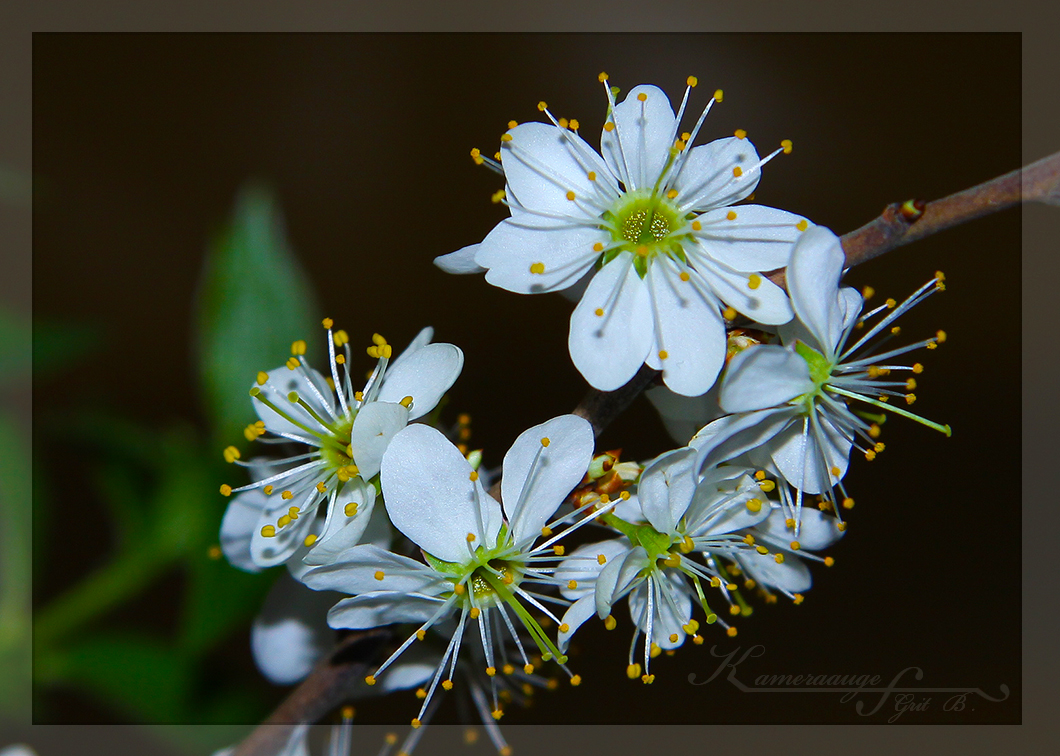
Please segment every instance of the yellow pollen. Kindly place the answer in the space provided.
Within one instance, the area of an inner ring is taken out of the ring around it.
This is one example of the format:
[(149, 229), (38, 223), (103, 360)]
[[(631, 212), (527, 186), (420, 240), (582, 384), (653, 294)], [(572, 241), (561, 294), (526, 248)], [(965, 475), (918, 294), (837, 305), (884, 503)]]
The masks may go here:
[(516, 128), (514, 127), (518, 126), (518, 122), (514, 120), (510, 120), (508, 123), (508, 128), (511, 129)]
[(913, 404), (916, 400), (916, 395), (914, 394), (906, 394), (905, 399), (908, 405), (909, 405)]
[(589, 173), (588, 171), (587, 177), (590, 181), (594, 181), (597, 179), (597, 175), (594, 171), (590, 171)]
[(802, 603), (804, 600), (804, 595), (797, 593), (793, 597), (793, 603), (797, 605)]
[(570, 628), (568, 624), (566, 623), (561, 623), (559, 626), (559, 632), (564, 633), (565, 633), (569, 632)]
[(841, 473), (841, 469), (836, 466), (833, 466), (830, 471), (833, 477), (839, 477)]
[(526, 674), (531, 674), (534, 672), (534, 668), (533, 664), (529, 663), (525, 664), (523, 669)]
[(271, 485), (267, 485), (263, 488), (263, 492), (264, 492), (266, 496), (268, 496), (272, 494), (275, 488)]
[(670, 199), (674, 199), (678, 196), (678, 192), (676, 189), (672, 189), (668, 191), (666, 196)]
[(603, 243), (598, 242), (593, 245), (593, 251), (598, 253), (603, 252), (604, 248), (604, 247)]
[(341, 354), (337, 354), (335, 360), (336, 364), (340, 365), (345, 363), (345, 356)]
[(689, 76), (686, 80), (687, 85), (693, 88), (697, 86), (698, 82), (697, 77), (693, 76)]
[(499, 138), (503, 142), (508, 142), (512, 141), (512, 136), (509, 134), (505, 133)]
[(541, 262), (532, 263), (528, 270), (532, 274), (543, 274), (545, 271), (545, 265)]
[(301, 363), (297, 358), (293, 356), (287, 360), (286, 365), (292, 371), (299, 367)]
[(649, 654), (650, 658), (656, 658), (661, 654), (662, 650), (656, 643), (651, 643), (650, 648)]
[(896, 305), (896, 300), (892, 298), (888, 298), (885, 302), (886, 307), (889, 309), (893, 309)]
[(637, 97), (638, 101), (643, 102), (647, 101), (647, 97), (646, 93), (641, 92), (643, 93), (639, 93)]
[(290, 490), (286, 490), (281, 493), (281, 497), (285, 500), (289, 500), (293, 498), (293, 494)]
[(717, 89), (714, 93), (714, 99), (719, 103), (723, 101), (723, 89)]
[(598, 80), (601, 84), (602, 83), (606, 82), (609, 78), (607, 73), (605, 72), (601, 72), (598, 76)]
[(760, 512), (762, 505), (762, 501), (756, 498), (752, 498), (747, 501), (745, 505), (748, 510), (755, 513)]
[(604, 310), (601, 308), (597, 308), (594, 310), (594, 314), (598, 317), (602, 317), (604, 314)]
[(630, 492), (623, 490), (620, 495), (620, 498), (624, 500), (629, 500), (631, 497)]
[(907, 390), (914, 390), (917, 386), (916, 380), (912, 378), (908, 378), (906, 382), (906, 386)]
[(599, 498), (601, 503), (606, 504), (610, 502), (610, 498), (608, 494), (604, 493), (600, 494)]
[(740, 614), (741, 610), (740, 606), (734, 604), (730, 606), (730, 615), (736, 616)]
[(605, 629), (610, 630), (614, 630), (617, 625), (617, 622), (613, 616), (609, 615), (605, 618), (604, 623)]
[(737, 628), (733, 626), (732, 626), (727, 629), (727, 635), (730, 637), (736, 637), (737, 633)]
[(292, 343), (291, 350), (292, 355), (303, 355), (306, 353), (307, 345), (304, 340), (297, 340)]
[(855, 506), (855, 501), (849, 497), (845, 497), (842, 502), (842, 506), (847, 509), (851, 509)]
[(698, 231), (702, 230), (702, 225), (700, 221), (696, 220), (692, 222), (691, 226), (694, 231)]
[(742, 176), (743, 172), (741, 168), (737, 166), (733, 168), (733, 173), (734, 177), (738, 177)]
[(766, 474), (764, 470), (759, 470), (754, 473), (754, 478), (759, 481), (766, 479)]
[(574, 201), (576, 198), (575, 191), (574, 193), (571, 189), (565, 194), (566, 198), (570, 201)]
[(945, 331), (939, 330), (936, 335), (937, 343), (943, 343), (947, 340), (947, 335)]
[(231, 463), (240, 458), (240, 451), (234, 446), (227, 446), (223, 452), (223, 456), (226, 462)]
[(308, 534), (304, 540), (304, 544), (307, 548), (313, 546), (317, 539), (317, 536), (314, 534)]
[(603, 565), (606, 563), (607, 559), (605, 554), (598, 554), (597, 557), (598, 564)]
[(421, 700), (426, 698), (427, 692), (423, 687), (416, 689), (415, 693), (416, 697)]
[(636, 679), (640, 677), (641, 673), (641, 668), (640, 664), (635, 663), (631, 664), (627, 667), (627, 676), (631, 679)]
[(358, 502), (348, 502), (344, 508), (344, 512), (348, 517), (352, 517), (356, 515), (358, 511)]
[(865, 459), (868, 461), (873, 461), (876, 456), (876, 452), (870, 449), (865, 451)]
[(385, 577), (385, 572), (382, 570), (377, 570), (374, 574), (375, 579), (379, 581), (382, 581)]
[(808, 227), (808, 221), (804, 219), (800, 221), (796, 224), (796, 229), (800, 231), (805, 231)]
[(503, 673), (506, 675), (512, 675), (514, 672), (514, 666), (510, 664), (505, 664), (502, 668)]
[(232, 491), (232, 487), (227, 484), (222, 484), (219, 489), (221, 494), (226, 497), (231, 495)]
[(579, 686), (582, 681), (581, 675), (575, 674), (570, 679), (570, 684), (575, 687)]
[(672, 643), (676, 643), (678, 639), (679, 636), (675, 633), (669, 636), (669, 641)]
[(467, 532), (466, 539), (469, 544), (470, 543), (476, 540), (476, 538), (475, 534), (469, 532), (468, 534)]
[(332, 336), (335, 346), (343, 346), (349, 342), (349, 337), (346, 331), (341, 329), (334, 332)]
[(369, 675), (365, 677), (365, 683), (370, 686), (375, 685), (376, 681), (375, 677), (373, 675)]
[(466, 588), (464, 584), (456, 584), (454, 587), (454, 593), (458, 595), (462, 595), (466, 592)]
[(828, 567), (830, 567), (834, 565), (835, 561), (831, 556), (829, 556), (824, 559), (824, 564)]
[(563, 556), (565, 552), (565, 547), (562, 545), (556, 545), (552, 547), (554, 552), (557, 556)]
[(327, 317), (322, 320), (322, 324), (325, 329), (331, 329), (334, 324), (333, 320)]
[(545, 437), (541, 438), (540, 442), (542, 446), (547, 448), (550, 444), (550, 440), (548, 437)]
[(785, 521), (785, 525), (789, 530), (794, 530), (796, 524), (794, 518), (787, 518)]
[(785, 139), (781, 141), (781, 145), (784, 154), (790, 154), (793, 148), (793, 144), (791, 140)]
[(452, 690), (453, 686), (453, 682), (450, 680), (444, 680), (442, 684), (443, 689), (447, 691)]
[(761, 284), (762, 279), (760, 275), (756, 274), (750, 274), (748, 281), (748, 288), (754, 290), (758, 288)]
[(542, 112), (546, 110), (548, 106), (546, 102), (544, 101), (540, 101), (537, 105), (537, 109)]
[(413, 396), (406, 396), (401, 399), (399, 403), (406, 408), (406, 409), (410, 407), (413, 402)]
[(418, 718), (414, 718), (411, 722), (410, 725), (413, 729), (417, 729), (421, 726), (421, 722)]
[(776, 487), (775, 482), (770, 480), (764, 480), (758, 485), (762, 491), (767, 493), (773, 491)]
[(686, 271), (682, 271), (679, 275), (680, 280), (684, 282), (688, 282), (690, 279), (690, 274)]
[(257, 385), (264, 385), (268, 380), (268, 374), (262, 371), (258, 371), (256, 378)]
[(716, 577), (712, 577), (710, 583), (711, 581), (711, 587), (715, 588), (719, 588), (721, 585), (720, 579)]
[(501, 161), (502, 157), (500, 151), (499, 151), (494, 154), (494, 159), (498, 161)]
[(261, 536), (268, 538), (274, 537), (276, 535), (276, 531), (274, 526), (270, 524), (262, 527), (261, 532)]
[(606, 122), (603, 127), (605, 131), (609, 132), (613, 131), (615, 127), (613, 122)]
[(494, 192), (491, 196), (491, 203), (497, 204), (501, 202), (506, 198), (506, 194), (505, 190), (501, 189)]
[(495, 676), (497, 671), (495, 667), (490, 666), (486, 668), (486, 674), (491, 677)]
[(702, 645), (704, 641), (703, 637), (697, 634), (693, 636), (693, 642), (697, 645)]
[(742, 129), (738, 129), (734, 132), (734, 136), (739, 139), (743, 139), (747, 137), (747, 132)]
[(756, 550), (759, 554), (764, 555), (768, 553), (768, 548), (762, 545), (758, 545), (757, 547), (756, 545)]
[(890, 329), (891, 334), (896, 335), (900, 333), (901, 327), (899, 326), (895, 326)]
[(326, 493), (327, 489), (326, 485), (322, 482), (318, 482), (316, 486), (316, 490), (321, 493)]
[(727, 220), (732, 221), (736, 220), (738, 216), (736, 212), (731, 210), (726, 215)]
[(426, 634), (425, 630), (421, 629), (420, 629), (416, 631), (416, 636), (419, 641), (423, 641), (425, 638)]
[(570, 129), (574, 130), (578, 130), (580, 126), (579, 120), (571, 118), (569, 122)]
[(775, 554), (774, 559), (776, 563), (780, 564), (784, 562), (784, 556), (782, 553), (779, 553)]
[(668, 358), (668, 352), (664, 350), (660, 350), (658, 354), (658, 356), (660, 360), (664, 360)]
[(874, 450), (879, 453), (886, 449), (885, 444), (881, 442), (877, 442), (874, 446)]
[(469, 475), (469, 479), (473, 482), (477, 481), (479, 478), (479, 474), (475, 471), (471, 471)]
[(541, 529), (542, 536), (545, 537), (551, 536), (553, 532), (552, 529), (547, 526), (543, 526)]
[(756, 541), (753, 535), (747, 533), (742, 540), (749, 545), (754, 545)]
[(291, 506), (288, 511), (288, 515), (292, 520), (296, 520), (300, 512), (299, 508), (296, 506)]

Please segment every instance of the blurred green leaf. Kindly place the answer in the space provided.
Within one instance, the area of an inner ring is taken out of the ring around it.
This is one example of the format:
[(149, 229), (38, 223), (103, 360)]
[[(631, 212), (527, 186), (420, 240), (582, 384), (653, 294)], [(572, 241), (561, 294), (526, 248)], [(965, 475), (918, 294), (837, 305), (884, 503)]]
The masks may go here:
[(52, 673), (60, 674), (63, 679), (93, 692), (108, 704), (119, 707), (143, 722), (180, 722), (184, 716), (191, 679), (190, 668), (182, 657), (173, 653), (171, 644), (142, 634), (115, 633), (102, 637), (89, 637), (73, 645), (51, 664), (59, 665)]
[(0, 308), (0, 382), (4, 382), (23, 376), (28, 376), (30, 371), (32, 348), (32, 334), (29, 319), (17, 316), (10, 312)]
[(198, 367), (202, 390), (218, 442), (239, 440), (243, 426), (256, 419), (248, 392), (258, 371), (279, 367), (290, 355), (291, 342), (305, 338), (312, 347), (321, 331), (313, 290), (286, 241), (280, 210), (271, 192), (261, 186), (249, 185), (240, 192), (231, 221), (211, 244), (201, 283), (197, 312)]
[(30, 559), (29, 546), (31, 537), (28, 439), (9, 418), (0, 414), (0, 670), (0, 711), (16, 719), (29, 721), (29, 701), (25, 694), (30, 682)]
[(246, 629), (250, 619), (260, 610), (269, 587), (276, 579), (276, 572), (252, 574), (235, 569), (224, 558), (212, 559), (204, 551), (190, 553), (188, 560), (188, 584), (182, 617), (181, 644), (186, 653), (199, 655), (238, 628)]
[(83, 356), (99, 348), (103, 343), (102, 331), (98, 326), (80, 323), (54, 322), (35, 320), (33, 325), (32, 344), (32, 359), (34, 375), (41, 376), (66, 366)]

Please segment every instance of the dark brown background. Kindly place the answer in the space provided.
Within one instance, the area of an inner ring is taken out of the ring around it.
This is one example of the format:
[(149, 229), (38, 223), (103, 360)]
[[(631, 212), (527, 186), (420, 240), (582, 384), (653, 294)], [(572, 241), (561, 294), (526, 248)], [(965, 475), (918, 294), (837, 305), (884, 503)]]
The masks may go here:
[[(565, 351), (569, 304), (557, 297), (517, 297), (474, 278), (449, 278), (429, 265), (431, 258), (480, 239), (504, 214), (487, 200), (500, 181), (466, 157), (472, 145), (491, 150), (508, 119), (531, 120), (542, 98), (559, 114), (580, 119), (592, 143), (604, 108), (596, 73), (605, 69), (623, 90), (645, 81), (662, 85), (676, 101), (688, 73), (700, 76), (699, 103), (717, 86), (727, 93), (702, 132), (709, 139), (744, 127), (763, 154), (784, 137), (794, 140), (795, 152), (768, 165), (755, 200), (801, 213), (842, 233), (870, 219), (889, 201), (946, 194), (1020, 165), (1020, 52), (1018, 36), (784, 36), (222, 37), (37, 36), (34, 49), (35, 315), (100, 324), (108, 346), (70, 382), (38, 382), (35, 401), (53, 410), (93, 402), (156, 423), (198, 415), (190, 359), (190, 305), (206, 239), (228, 214), (236, 189), (249, 176), (262, 176), (280, 191), (291, 240), (320, 293), (322, 306), (357, 339), (379, 330), (400, 345), (425, 323), (466, 351), (466, 370), (452, 392), (453, 406), (472, 413), (477, 444), (489, 444), (498, 458), (519, 430), (572, 408), (584, 388)], [(1010, 211), (887, 255), (853, 272), (848, 280), (900, 298), (942, 268), (950, 289), (903, 320), (910, 339), (946, 327), (951, 340), (927, 358), (917, 410), (954, 426), (952, 440), (896, 418), (887, 426), (888, 450), (873, 464), (855, 463), (848, 480), (858, 502), (832, 571), (821, 570), (805, 605), (762, 608), (740, 624), (739, 645), (764, 644), (768, 652), (751, 673), (871, 673), (889, 679), (907, 666), (924, 668), (923, 687), (1010, 687), (1009, 701), (954, 713), (918, 713), (914, 722), (1019, 722), (1020, 710), (1019, 328), (1011, 307), (1019, 297), (1019, 211)], [(693, 688), (685, 676), (713, 671), (710, 644), (659, 660), (657, 683), (646, 690), (623, 676), (627, 622), (620, 642), (591, 627), (584, 642), (612, 641), (611, 653), (574, 662), (586, 680), (581, 689), (542, 697), (535, 712), (509, 714), (512, 722), (859, 722), (861, 718), (829, 695), (744, 695), (719, 681)], [(600, 442), (646, 458), (671, 445), (645, 403), (614, 425)], [(44, 565), (34, 590), (44, 600), (72, 576)], [(75, 560), (87, 566), (104, 556), (57, 532)], [(378, 716), (404, 722), (412, 701), (397, 701)], [(738, 645), (719, 634), (711, 640), (724, 650)]]

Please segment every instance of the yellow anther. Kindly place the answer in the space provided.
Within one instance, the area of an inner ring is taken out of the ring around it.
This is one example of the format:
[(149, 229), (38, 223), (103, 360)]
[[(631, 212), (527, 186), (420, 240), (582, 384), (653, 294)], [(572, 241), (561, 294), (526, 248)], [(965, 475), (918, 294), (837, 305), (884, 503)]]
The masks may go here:
[(399, 403), (407, 409), (412, 405), (413, 401), (413, 396), (406, 396), (401, 399)]
[(288, 511), (288, 516), (293, 520), (297, 520), (300, 513), (300, 509), (296, 506), (291, 506)]
[(506, 675), (512, 675), (514, 672), (514, 666), (510, 664), (505, 664), (502, 668), (503, 673)]
[(505, 574), (502, 579), (502, 583), (506, 585), (511, 585), (514, 581), (513, 577), (509, 574)]
[(748, 279), (748, 288), (753, 290), (757, 289), (761, 284), (762, 279), (760, 275), (756, 274), (751, 274)]
[(545, 267), (544, 263), (540, 262), (530, 264), (529, 271), (532, 274), (543, 274), (545, 271)]
[(540, 439), (540, 442), (543, 447), (548, 447), (550, 444), (550, 440), (548, 437), (544, 437)]
[(454, 593), (458, 595), (462, 595), (466, 592), (466, 588), (464, 584), (461, 583), (454, 586)]
[(906, 389), (910, 391), (916, 389), (917, 383), (915, 379), (911, 378), (906, 380)]
[(772, 491), (776, 488), (775, 482), (770, 480), (765, 480), (760, 482), (759, 487), (761, 491), (768, 493)]
[(297, 340), (292, 343), (291, 347), (291, 351), (292, 355), (300, 356), (306, 354), (307, 345), (304, 340)]
[(731, 615), (736, 616), (741, 613), (741, 607), (736, 604), (731, 605), (729, 610)]
[(787, 518), (785, 521), (785, 527), (791, 530), (794, 530), (796, 523), (793, 518)]
[(733, 626), (730, 626), (726, 631), (728, 636), (731, 637), (736, 637), (737, 633), (737, 628)]
[(761, 500), (756, 498), (752, 498), (747, 500), (745, 504), (746, 508), (750, 511), (756, 513), (761, 510), (762, 504)]
[(890, 330), (891, 335), (896, 335), (900, 333), (902, 327), (898, 326), (893, 326)]
[(607, 73), (605, 72), (601, 72), (598, 76), (598, 80), (601, 84), (602, 83), (606, 82), (609, 78)]
[(606, 563), (607, 559), (605, 554), (598, 554), (597, 557), (598, 564), (603, 565)]
[(546, 110), (548, 106), (546, 102), (544, 101), (540, 101), (537, 105), (537, 109), (542, 112)]
[(275, 488), (271, 485), (266, 485), (263, 489), (263, 494), (264, 492), (266, 496), (270, 496), (273, 492)]
[(885, 444), (881, 442), (877, 442), (874, 446), (874, 450), (878, 453), (884, 451), (886, 447), (885, 448)]
[(477, 481), (479, 478), (479, 474), (475, 471), (471, 471), (469, 475), (469, 479), (473, 482)]
[(543, 526), (541, 529), (542, 536), (545, 537), (551, 536), (553, 532), (552, 529), (547, 526)]
[(637, 97), (638, 101), (643, 102), (647, 101), (647, 94), (642, 92), (643, 93), (639, 93)]
[(327, 489), (326, 485), (322, 482), (318, 482), (316, 485), (316, 490), (321, 493), (326, 493)]
[(801, 544), (797, 540), (795, 541), (791, 541), (790, 546), (791, 550), (797, 551), (801, 548)]
[(476, 540), (476, 537), (474, 533), (469, 532), (466, 536), (466, 540), (469, 544), (470, 543)]
[(734, 177), (738, 177), (742, 176), (743, 172), (741, 168), (742, 167), (737, 166), (733, 168), (733, 173)]
[(697, 86), (698, 82), (698, 78), (694, 76), (690, 76), (686, 78), (686, 83), (688, 86), (693, 88)]
[(671, 553), (667, 558), (663, 560), (663, 565), (670, 567), (677, 567), (681, 564), (681, 560), (679, 555)]
[(574, 191), (570, 190), (568, 190), (565, 195), (568, 201), (573, 201), (576, 199), (576, 195)]
[(509, 134), (505, 133), (500, 138), (501, 141), (506, 143), (512, 141), (513, 137)]
[(855, 506), (855, 501), (850, 497), (845, 497), (842, 502), (842, 506), (846, 509), (851, 509)]
[(839, 477), (841, 473), (840, 467), (834, 466), (830, 468), (831, 475), (835, 477)]
[(738, 216), (736, 212), (731, 210), (726, 215), (727, 220), (732, 221), (736, 220)]
[(688, 282), (690, 279), (690, 274), (686, 271), (682, 271), (679, 275), (680, 280), (683, 282)]
[(639, 663), (634, 663), (627, 666), (627, 676), (631, 679), (638, 679), (641, 675), (641, 667)]
[(506, 197), (506, 193), (504, 189), (500, 189), (495, 192), (491, 195), (491, 203), (497, 204), (503, 201)]
[(777, 564), (780, 564), (784, 562), (784, 555), (781, 553), (777, 553), (774, 555), (774, 559)]
[(318, 536), (314, 534), (308, 534), (304, 540), (304, 544), (307, 548), (312, 546), (318, 540)]
[(494, 159), (501, 162), (502, 156), (500, 152), (500, 151), (497, 151), (494, 155)]
[(486, 674), (491, 677), (495, 676), (497, 671), (495, 667), (491, 666), (486, 668)]
[(685, 554), (689, 553), (694, 550), (695, 546), (694, 542), (690, 536), (685, 535), (682, 540), (678, 547), (680, 552)]
[(231, 495), (232, 491), (232, 487), (227, 484), (222, 484), (219, 489), (221, 494), (226, 497)]
[(599, 495), (599, 499), (601, 503), (605, 504), (610, 503), (610, 498), (608, 494), (604, 493), (603, 493)]
[(753, 535), (747, 533), (742, 540), (749, 545), (755, 545), (756, 541)]
[(371, 686), (376, 684), (376, 678), (372, 675), (367, 675), (364, 680), (367, 685)]
[(261, 532), (261, 536), (268, 538), (274, 537), (276, 534), (276, 530), (273, 525), (269, 524), (262, 527)]
[(947, 340), (947, 335), (945, 331), (939, 330), (936, 335), (936, 339), (938, 343), (943, 343)]
[(352, 517), (356, 515), (358, 511), (358, 506), (359, 506), (357, 502), (348, 502), (344, 508), (344, 512), (348, 517)]
[(569, 625), (566, 623), (561, 623), (559, 626), (559, 632), (563, 633), (567, 633), (571, 630), (570, 629)]
[(764, 555), (768, 553), (768, 548), (762, 545), (758, 545), (757, 547), (756, 545), (756, 550), (759, 554)]
[(322, 324), (325, 329), (331, 329), (334, 323), (331, 318), (326, 317), (322, 320)]
[(231, 463), (240, 458), (240, 451), (234, 446), (227, 446), (223, 452), (223, 456), (226, 462)]
[(732, 583), (729, 583), (725, 586), (728, 591), (733, 591), (737, 590), (738, 586)]
[(694, 231), (701, 231), (702, 229), (702, 225), (700, 221), (696, 220), (692, 222), (691, 226)]
[(286, 490), (281, 493), (281, 497), (285, 500), (289, 500), (293, 498), (293, 494), (290, 490)]
[(686, 624), (681, 627), (686, 633), (690, 635), (695, 634), (698, 630), (700, 626), (697, 620), (692, 619)]
[(426, 698), (427, 693), (426, 689), (420, 687), (415, 692), (415, 696), (421, 700)]
[(530, 663), (526, 663), (523, 668), (524, 672), (527, 674), (532, 674), (534, 671), (534, 665)]
[(765, 480), (766, 476), (766, 472), (763, 470), (759, 470), (754, 473), (754, 478), (759, 481)]
[(579, 686), (582, 681), (581, 675), (575, 674), (570, 679), (570, 684), (575, 687)]
[(375, 579), (379, 581), (382, 581), (385, 577), (385, 572), (382, 570), (377, 570), (374, 574)]
[(664, 360), (668, 358), (668, 352), (665, 350), (661, 350), (658, 352), (658, 356), (660, 360)]
[(885, 302), (886, 307), (889, 309), (893, 309), (896, 305), (896, 300), (892, 298), (888, 298)]
[(617, 625), (617, 622), (613, 616), (609, 615), (604, 619), (605, 629), (610, 630), (614, 630)]
[(697, 634), (693, 636), (693, 642), (697, 645), (702, 645), (704, 641), (703, 637)]
[(793, 603), (797, 605), (803, 603), (804, 599), (803, 595), (799, 593), (795, 593), (793, 597)]
[(799, 221), (796, 225), (797, 230), (801, 232), (806, 230), (808, 227), (808, 221), (804, 219)]
[[(569, 129), (577, 131), (580, 126), (579, 120), (571, 118), (569, 122)], [(589, 179), (592, 180), (594, 179)]]
[(332, 339), (336, 347), (337, 346), (343, 346), (349, 342), (349, 337), (346, 331), (341, 329), (336, 331), (332, 335)]
[(723, 101), (723, 89), (717, 89), (714, 93), (714, 99), (719, 103)]
[(721, 583), (720, 579), (716, 577), (712, 577), (710, 583), (712, 588), (717, 588), (721, 587)]
[(598, 317), (602, 317), (604, 314), (604, 310), (601, 308), (597, 308), (594, 310), (594, 314)]
[(424, 629), (418, 629), (415, 634), (416, 634), (417, 640), (422, 641), (426, 638), (426, 633)]
[(262, 371), (258, 371), (256, 378), (257, 385), (264, 385), (268, 380), (268, 374)]
[(921, 374), (923, 371), (923, 365), (919, 363), (915, 363), (911, 368), (913, 373), (917, 374)]
[(675, 199), (678, 195), (678, 191), (675, 189), (671, 189), (666, 194), (667, 198), (671, 199)]
[(559, 556), (563, 556), (565, 553), (565, 547), (562, 545), (556, 545), (552, 547), (555, 555)]
[(744, 587), (749, 590), (750, 590), (756, 587), (756, 582), (752, 579), (749, 578), (745, 580)]
[(421, 722), (418, 718), (414, 718), (413, 720), (412, 718), (410, 725), (413, 729), (417, 729), (421, 726)]
[(867, 461), (873, 461), (876, 457), (876, 452), (870, 449), (866, 450), (864, 456)]
[(604, 248), (604, 247), (603, 243), (598, 242), (593, 245), (593, 251), (599, 253), (603, 252)]
[(615, 126), (613, 122), (606, 122), (603, 127), (605, 131), (610, 132), (614, 130)]
[(739, 139), (743, 139), (747, 137), (747, 132), (743, 129), (738, 129), (734, 132), (734, 136)]
[(450, 680), (444, 680), (442, 684), (443, 689), (447, 691), (452, 690), (453, 686), (453, 682)]
[(398, 737), (396, 733), (387, 733), (384, 739), (388, 745), (393, 745), (397, 743)]
[(781, 141), (781, 145), (784, 154), (790, 154), (793, 148), (793, 144), (791, 140), (785, 139)]
[(216, 544), (211, 545), (207, 551), (207, 555), (209, 559), (214, 560), (218, 560), (223, 556), (223, 552), (220, 546)]
[(624, 500), (629, 500), (631, 497), (630, 493), (625, 490), (620, 493), (620, 498)]
[(508, 123), (508, 128), (510, 129), (514, 129), (517, 125), (518, 127), (518, 122), (514, 120), (509, 120)]
[(913, 404), (917, 398), (915, 394), (910, 393), (905, 396), (905, 399), (908, 405)]
[(281, 528), (287, 526), (292, 520), (291, 516), (286, 514), (280, 517), (277, 521), (277, 525)]
[(292, 356), (285, 363), (288, 368), (293, 371), (299, 367), (301, 363), (297, 358)]
[(834, 565), (835, 559), (830, 556), (824, 558), (824, 564), (828, 567), (830, 567)]
[(654, 642), (650, 644), (649, 654), (650, 658), (657, 658), (661, 654), (662, 650), (660, 646)]

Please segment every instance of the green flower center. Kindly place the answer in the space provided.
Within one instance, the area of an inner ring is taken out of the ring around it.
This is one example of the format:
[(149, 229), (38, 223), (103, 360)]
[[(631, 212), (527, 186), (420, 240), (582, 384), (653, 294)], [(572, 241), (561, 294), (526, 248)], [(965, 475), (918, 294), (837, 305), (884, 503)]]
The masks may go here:
[(611, 234), (614, 246), (604, 254), (601, 261), (604, 265), (623, 251), (630, 251), (634, 256), (634, 265), (641, 277), (645, 276), (650, 262), (657, 254), (664, 254), (686, 263), (686, 258), (680, 242), (687, 235), (674, 235), (675, 231), (685, 226), (685, 220), (676, 207), (667, 199), (647, 191), (625, 193), (603, 216), (605, 227)]
[(348, 420), (343, 419), (336, 425), (332, 427), (330, 435), (333, 442), (324, 445), (321, 449), (321, 455), (330, 470), (338, 470), (355, 463), (349, 454), (350, 448), (353, 419)]
[(794, 349), (807, 363), (810, 377), (814, 384), (814, 390), (792, 400), (792, 404), (805, 403), (810, 404), (820, 395), (824, 386), (830, 381), (835, 365), (822, 354), (799, 340)]

